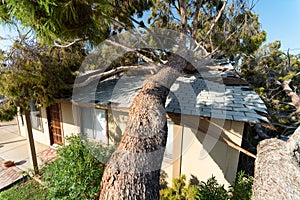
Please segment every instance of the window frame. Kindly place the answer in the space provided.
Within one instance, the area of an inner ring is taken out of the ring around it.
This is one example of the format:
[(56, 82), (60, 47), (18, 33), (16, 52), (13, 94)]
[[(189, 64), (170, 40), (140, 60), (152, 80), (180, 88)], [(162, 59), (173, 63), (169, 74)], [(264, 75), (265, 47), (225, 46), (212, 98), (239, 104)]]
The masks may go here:
[[(176, 124), (172, 121), (167, 121), (168, 130), (168, 134), (166, 146), (164, 154), (164, 159), (167, 161), (172, 162), (174, 158), (173, 159), (174, 155), (174, 124)], [(168, 144), (172, 145), (173, 146), (168, 146)], [(168, 150), (173, 152), (169, 153), (171, 152), (168, 152)]]
[[(99, 142), (104, 142), (102, 143), (108, 144), (109, 139), (107, 135), (107, 119), (108, 121), (107, 114), (107, 110), (105, 109), (96, 108), (92, 107), (87, 107), (81, 106), (80, 109), (80, 130), (81, 134), (85, 139), (92, 140)], [(103, 112), (105, 121), (105, 125), (104, 128), (100, 125), (103, 129), (103, 135), (105, 135), (105, 141), (104, 139), (103, 141), (104, 137), (102, 138), (97, 139), (97, 130), (95, 122), (97, 120), (97, 123), (100, 123), (99, 119), (98, 121), (96, 118), (95, 111), (97, 110)], [(82, 120), (86, 119), (83, 117), (86, 116), (86, 118), (88, 113), (88, 117), (90, 117), (92, 123), (87, 126), (91, 126), (87, 128), (84, 126), (88, 124)], [(89, 132), (84, 130), (88, 129), (92, 130), (92, 133), (88, 133)], [(89, 137), (88, 138), (89, 134), (92, 134), (93, 136), (94, 137)]]
[[(43, 132), (43, 130), (42, 115), (41, 108), (36, 106), (37, 101), (32, 100), (31, 102), (30, 100), (30, 120), (32, 129), (34, 129), (38, 131)], [(36, 122), (38, 122), (40, 127), (34, 126), (36, 125), (32, 122), (34, 121), (33, 117), (37, 119)], [(37, 117), (35, 113), (35, 117), (33, 112), (37, 112), (39, 116), (38, 115)]]

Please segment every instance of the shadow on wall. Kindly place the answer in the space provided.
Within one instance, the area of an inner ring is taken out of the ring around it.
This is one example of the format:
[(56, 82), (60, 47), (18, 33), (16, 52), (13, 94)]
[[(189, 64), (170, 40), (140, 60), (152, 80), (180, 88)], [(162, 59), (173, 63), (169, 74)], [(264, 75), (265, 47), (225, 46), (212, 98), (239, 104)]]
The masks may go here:
[(122, 133), (122, 128), (121, 130), (120, 126), (126, 126), (127, 122), (128, 114), (124, 112), (114, 111), (113, 111), (110, 109), (108, 109), (108, 124), (109, 128), (108, 129), (109, 137), (109, 141), (110, 141), (115, 144), (117, 144), (121, 141)]

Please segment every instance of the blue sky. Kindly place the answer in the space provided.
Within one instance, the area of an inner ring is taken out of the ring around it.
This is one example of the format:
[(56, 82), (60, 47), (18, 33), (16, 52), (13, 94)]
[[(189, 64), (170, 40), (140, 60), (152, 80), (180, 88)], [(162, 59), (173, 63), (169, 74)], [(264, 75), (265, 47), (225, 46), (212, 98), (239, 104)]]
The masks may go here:
[[(262, 27), (267, 33), (267, 42), (271, 42), (276, 40), (280, 40), (282, 44), (281, 50), (287, 50), (289, 47), (292, 54), (300, 54), (300, 0), (258, 0), (257, 4), (254, 10), (259, 15), (259, 19), (262, 25)], [(8, 30), (0, 26), (0, 36), (5, 37), (13, 35)], [(0, 47), (5, 49), (4, 44), (7, 48), (7, 42), (0, 40)]]
[(289, 47), (291, 53), (296, 54), (300, 53), (300, 0), (259, 0), (254, 10), (259, 15), (259, 19), (262, 25), (262, 27), (267, 33), (267, 42), (271, 42), (276, 40), (280, 40), (282, 45), (282, 50), (287, 50)]

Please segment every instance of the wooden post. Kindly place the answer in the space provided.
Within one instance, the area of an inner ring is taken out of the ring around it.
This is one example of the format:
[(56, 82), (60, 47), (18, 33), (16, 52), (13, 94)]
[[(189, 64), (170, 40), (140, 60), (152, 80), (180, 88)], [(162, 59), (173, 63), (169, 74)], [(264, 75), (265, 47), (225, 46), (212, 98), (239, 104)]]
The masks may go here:
[(30, 115), (30, 111), (29, 110), (25, 110), (25, 116), (27, 131), (27, 136), (29, 144), (29, 146), (30, 154), (29, 152), (30, 159), (32, 163), (35, 175), (36, 174), (38, 174), (38, 168), (37, 157), (35, 147), (33, 135), (32, 130)]

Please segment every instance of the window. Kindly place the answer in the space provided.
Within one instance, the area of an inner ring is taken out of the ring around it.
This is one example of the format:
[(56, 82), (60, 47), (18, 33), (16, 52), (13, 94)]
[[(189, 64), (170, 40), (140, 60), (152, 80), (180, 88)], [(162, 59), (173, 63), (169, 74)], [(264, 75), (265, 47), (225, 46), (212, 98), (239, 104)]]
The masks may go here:
[(172, 159), (173, 154), (174, 132), (174, 123), (170, 121), (167, 121), (168, 130), (168, 134), (166, 147), (165, 151), (164, 156), (169, 159)]
[(36, 101), (30, 101), (30, 116), (32, 128), (39, 130), (42, 130), (41, 115), (40, 109), (36, 106)]
[(81, 131), (83, 135), (84, 136), (89, 139), (92, 139), (97, 141), (101, 141), (105, 143), (107, 143), (106, 130), (106, 112), (105, 110), (90, 108), (81, 108)]

